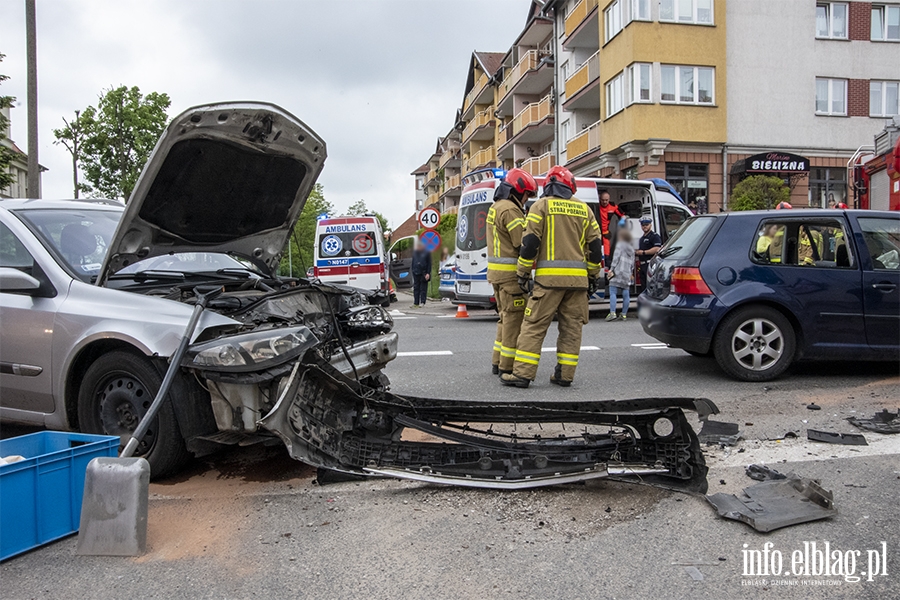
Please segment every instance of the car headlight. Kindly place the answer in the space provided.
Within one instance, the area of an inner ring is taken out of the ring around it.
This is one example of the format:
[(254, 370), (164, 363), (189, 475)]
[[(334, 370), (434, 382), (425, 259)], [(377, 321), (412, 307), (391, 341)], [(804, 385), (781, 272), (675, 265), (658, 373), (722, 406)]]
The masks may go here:
[(351, 329), (371, 331), (376, 330), (389, 331), (393, 326), (393, 320), (388, 312), (379, 306), (370, 305), (352, 309), (347, 313), (343, 319), (346, 326)]
[(187, 353), (184, 366), (214, 371), (225, 371), (238, 372), (263, 370), (280, 364), (297, 357), (319, 341), (306, 326), (280, 329), (270, 329), (217, 339), (190, 347)]

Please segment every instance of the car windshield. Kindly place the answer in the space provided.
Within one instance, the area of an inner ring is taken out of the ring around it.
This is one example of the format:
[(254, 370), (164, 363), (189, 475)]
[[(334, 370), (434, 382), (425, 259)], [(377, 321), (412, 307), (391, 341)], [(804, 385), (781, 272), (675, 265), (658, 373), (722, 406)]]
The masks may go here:
[(669, 239), (659, 252), (659, 256), (664, 258), (675, 257), (686, 257), (691, 255), (697, 248), (704, 238), (707, 232), (712, 226), (714, 222), (714, 217), (695, 217), (685, 222)]
[(466, 206), (459, 209), (457, 224), (457, 248), (462, 251), (473, 251), (485, 248), (487, 244), (486, 235), (486, 217), (491, 204), (483, 202)]
[(44, 209), (24, 209), (15, 213), (27, 223), (53, 254), (62, 260), (69, 271), (82, 280), (88, 282), (97, 275), (108, 250), (108, 246), (122, 215), (122, 211), (110, 210)]

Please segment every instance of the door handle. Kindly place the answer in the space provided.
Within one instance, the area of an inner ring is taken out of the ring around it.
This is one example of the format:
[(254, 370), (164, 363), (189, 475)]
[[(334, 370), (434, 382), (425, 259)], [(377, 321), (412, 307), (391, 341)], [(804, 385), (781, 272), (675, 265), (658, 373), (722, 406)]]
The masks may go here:
[(872, 284), (872, 287), (880, 291), (884, 292), (888, 292), (892, 291), (897, 287), (896, 284), (888, 282), (879, 282)]

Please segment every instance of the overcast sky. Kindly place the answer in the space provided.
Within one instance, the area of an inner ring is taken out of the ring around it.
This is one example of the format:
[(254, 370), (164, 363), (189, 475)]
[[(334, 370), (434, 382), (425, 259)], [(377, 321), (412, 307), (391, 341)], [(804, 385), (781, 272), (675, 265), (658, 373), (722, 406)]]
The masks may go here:
[[(96, 102), (100, 91), (115, 85), (137, 86), (144, 92), (166, 92), (172, 98), (170, 117), (195, 104), (229, 100), (263, 100), (276, 103), (301, 118), (327, 141), (328, 156), (321, 180), (327, 197), (340, 211), (362, 197), (372, 209), (383, 212), (396, 227), (412, 212), (414, 192), (411, 172), (433, 153), (436, 137), (449, 131), (462, 100), (468, 61), (472, 51), (506, 51), (524, 25), (530, 0), (37, 0), (39, 92), (40, 162), (50, 170), (43, 174), (43, 198), (72, 197), (70, 155), (53, 142), (52, 129), (62, 125), (61, 118)], [(17, 96), (18, 105), (12, 112), (12, 137), (23, 150), (27, 150), (24, 0), (1, 0), (0, 5), (0, 53), (7, 54), (0, 70), (12, 78), (0, 86), (0, 94)]]

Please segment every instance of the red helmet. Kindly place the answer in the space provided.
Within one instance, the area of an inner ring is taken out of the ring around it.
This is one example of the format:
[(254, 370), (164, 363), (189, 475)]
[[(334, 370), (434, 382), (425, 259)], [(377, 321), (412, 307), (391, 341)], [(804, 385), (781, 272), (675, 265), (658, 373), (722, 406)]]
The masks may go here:
[(537, 184), (533, 176), (526, 171), (520, 168), (513, 168), (506, 173), (505, 182), (508, 184), (519, 194), (525, 194), (536, 195), (537, 191)]
[(793, 208), (791, 204), (787, 202), (780, 202), (775, 208), (776, 210), (785, 209), (791, 209)]
[(569, 170), (562, 166), (558, 165), (551, 168), (546, 175), (547, 183), (554, 179), (558, 182), (563, 184), (570, 188), (573, 193), (577, 190), (577, 187), (574, 175)]

